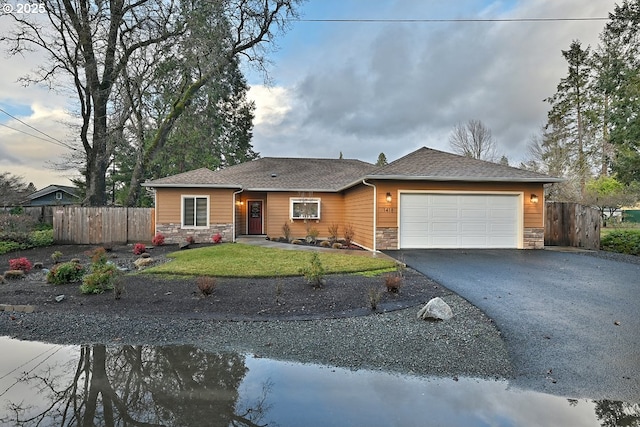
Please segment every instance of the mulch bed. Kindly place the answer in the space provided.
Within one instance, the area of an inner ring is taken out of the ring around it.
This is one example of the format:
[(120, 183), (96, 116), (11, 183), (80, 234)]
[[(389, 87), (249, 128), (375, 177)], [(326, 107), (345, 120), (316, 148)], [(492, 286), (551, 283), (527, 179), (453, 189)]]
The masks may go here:
[[(123, 316), (156, 316), (198, 318), (221, 320), (298, 320), (357, 316), (421, 305), (433, 297), (446, 295), (451, 292), (411, 269), (405, 269), (402, 287), (398, 293), (386, 292), (383, 276), (369, 278), (357, 275), (328, 275), (322, 288), (315, 289), (301, 277), (269, 278), (216, 278), (216, 286), (212, 295), (203, 297), (197, 287), (195, 278), (171, 278), (131, 273), (123, 276), (124, 293), (120, 299), (115, 299), (113, 292), (96, 295), (82, 295), (79, 290), (79, 284), (57, 285), (48, 284), (42, 271), (32, 271), (25, 279), (12, 280), (0, 286), (0, 304), (21, 305), (34, 305), (39, 312), (65, 313), (108, 314)], [(59, 245), (0, 255), (0, 273), (9, 267), (8, 259), (25, 256), (32, 262), (41, 262), (46, 269), (54, 266), (50, 255), (57, 250), (63, 253), (63, 262), (78, 257), (83, 265), (88, 265), (90, 254), (95, 246)], [(111, 260), (120, 266), (132, 269), (136, 257), (132, 252), (132, 245), (115, 247), (107, 254)], [(178, 250), (175, 244), (149, 248), (150, 255), (159, 262), (166, 261), (165, 254)], [(381, 298), (374, 312), (371, 308), (369, 294), (380, 293)], [(55, 297), (65, 295), (63, 302), (56, 302)]]

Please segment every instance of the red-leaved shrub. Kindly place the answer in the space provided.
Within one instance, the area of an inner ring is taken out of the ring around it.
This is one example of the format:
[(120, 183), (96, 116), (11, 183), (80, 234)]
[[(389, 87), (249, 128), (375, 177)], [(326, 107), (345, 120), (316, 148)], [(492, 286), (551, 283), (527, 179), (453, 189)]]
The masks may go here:
[(21, 270), (25, 272), (23, 273), (28, 273), (32, 268), (32, 263), (25, 257), (20, 257), (22, 258), (10, 259), (9, 262), (10, 270)]
[(152, 244), (155, 246), (159, 246), (163, 245), (165, 241), (165, 237), (160, 233), (156, 233), (154, 237), (152, 239)]
[(212, 236), (212, 240), (214, 244), (218, 244), (222, 242), (222, 235), (219, 233), (217, 233)]
[(146, 248), (145, 244), (141, 243), (135, 243), (133, 247), (133, 252), (135, 255), (139, 255), (145, 252), (146, 252)]

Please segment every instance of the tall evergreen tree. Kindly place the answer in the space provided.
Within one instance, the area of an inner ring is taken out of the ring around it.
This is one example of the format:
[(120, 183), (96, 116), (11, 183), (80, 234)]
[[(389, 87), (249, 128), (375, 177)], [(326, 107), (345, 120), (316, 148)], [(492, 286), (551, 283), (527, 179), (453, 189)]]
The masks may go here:
[(640, 96), (640, 0), (625, 0), (610, 13), (610, 19), (600, 36), (600, 45), (598, 75), (598, 89), (608, 98), (607, 124), (610, 129), (610, 140), (615, 150), (612, 167), (622, 182), (640, 181), (640, 104), (638, 100)]
[(387, 159), (384, 153), (382, 152), (381, 152), (378, 157), (376, 164), (376, 166), (384, 166), (388, 164)]
[(591, 175), (591, 162), (590, 155), (594, 141), (593, 106), (589, 91), (591, 81), (590, 48), (583, 49), (580, 42), (576, 40), (571, 43), (569, 50), (563, 50), (562, 54), (568, 64), (568, 74), (558, 84), (556, 94), (546, 100), (551, 106), (548, 116), (554, 136), (558, 142), (566, 147), (571, 162), (572, 172), (579, 178), (579, 194), (581, 198), (584, 193), (586, 182)]

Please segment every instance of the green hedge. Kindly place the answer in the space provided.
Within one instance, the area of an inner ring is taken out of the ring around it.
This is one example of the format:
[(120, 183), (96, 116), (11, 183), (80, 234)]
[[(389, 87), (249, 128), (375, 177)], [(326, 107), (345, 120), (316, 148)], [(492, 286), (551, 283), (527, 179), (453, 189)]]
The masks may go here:
[(13, 251), (27, 249), (35, 247), (42, 247), (51, 246), (53, 243), (53, 229), (48, 229), (46, 230), (39, 230), (26, 233), (6, 233), (0, 236), (0, 255)]
[(621, 230), (619, 231), (614, 231), (605, 236), (601, 240), (601, 249), (608, 251), (634, 255), (640, 255), (640, 230)]

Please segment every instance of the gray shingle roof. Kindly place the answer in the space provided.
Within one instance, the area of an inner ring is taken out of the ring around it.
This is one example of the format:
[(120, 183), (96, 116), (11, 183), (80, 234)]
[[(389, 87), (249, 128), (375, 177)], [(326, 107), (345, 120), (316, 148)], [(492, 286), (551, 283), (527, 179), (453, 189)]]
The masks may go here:
[(181, 187), (186, 186), (240, 188), (256, 191), (338, 191), (375, 169), (374, 165), (359, 160), (349, 159), (332, 159), (284, 158), (266, 157), (216, 171), (212, 171), (205, 168), (148, 182), (142, 185), (150, 187)]
[(218, 175), (223, 171), (213, 171), (207, 168), (198, 169), (178, 174), (143, 183), (142, 186), (155, 187), (209, 187), (232, 188), (242, 188), (242, 185), (238, 182), (231, 182)]
[(78, 189), (75, 187), (59, 185), (50, 185), (29, 195), (28, 194), (28, 199), (32, 200), (58, 191), (62, 191), (68, 194), (73, 197), (77, 197)]
[(386, 165), (381, 167), (370, 173), (365, 177), (371, 179), (398, 179), (443, 181), (528, 182), (539, 182), (546, 183), (563, 181), (561, 179), (534, 172), (462, 156), (423, 147)]
[(215, 171), (203, 168), (143, 183), (147, 187), (186, 187), (233, 188), (257, 191), (300, 191), (333, 192), (349, 188), (364, 179), (392, 179), (444, 181), (527, 182), (540, 182), (545, 183), (562, 181), (560, 179), (537, 173), (448, 153), (423, 147), (382, 167), (354, 159), (285, 158), (267, 157)]

